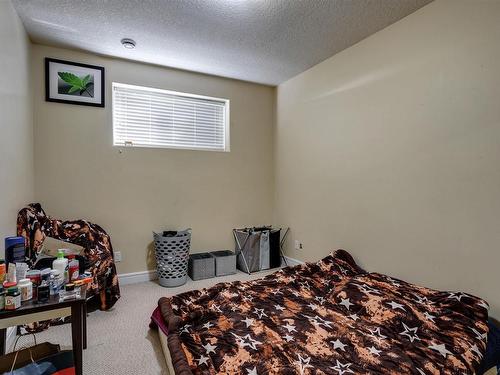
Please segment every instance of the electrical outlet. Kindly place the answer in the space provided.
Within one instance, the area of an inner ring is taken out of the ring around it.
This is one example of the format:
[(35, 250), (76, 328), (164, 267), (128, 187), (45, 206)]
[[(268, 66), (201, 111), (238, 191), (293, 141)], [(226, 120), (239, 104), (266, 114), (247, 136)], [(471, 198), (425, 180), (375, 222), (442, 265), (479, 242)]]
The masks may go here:
[(114, 254), (114, 261), (117, 262), (121, 262), (122, 260), (122, 255), (120, 251), (115, 251)]
[(295, 241), (295, 250), (301, 250), (303, 249), (303, 245), (300, 241), (296, 240)]

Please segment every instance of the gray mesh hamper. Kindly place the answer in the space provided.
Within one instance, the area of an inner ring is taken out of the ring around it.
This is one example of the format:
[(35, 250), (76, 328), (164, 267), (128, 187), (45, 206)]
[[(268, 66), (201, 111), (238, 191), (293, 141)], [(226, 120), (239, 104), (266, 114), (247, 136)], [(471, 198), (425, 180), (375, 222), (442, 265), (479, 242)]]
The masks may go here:
[(186, 283), (187, 279), (188, 264), (191, 236), (191, 228), (183, 231), (178, 231), (176, 235), (172, 236), (164, 236), (160, 233), (153, 232), (157, 266), (157, 272), (160, 285), (166, 287), (173, 287), (182, 285)]
[(222, 250), (220, 251), (215, 251), (210, 253), (215, 259), (215, 276), (223, 276), (237, 273), (236, 272), (236, 254), (229, 250)]
[(213, 256), (209, 253), (198, 253), (190, 255), (189, 260), (189, 270), (188, 268), (189, 275), (192, 280), (199, 280), (204, 279), (211, 278), (215, 276), (215, 260)]

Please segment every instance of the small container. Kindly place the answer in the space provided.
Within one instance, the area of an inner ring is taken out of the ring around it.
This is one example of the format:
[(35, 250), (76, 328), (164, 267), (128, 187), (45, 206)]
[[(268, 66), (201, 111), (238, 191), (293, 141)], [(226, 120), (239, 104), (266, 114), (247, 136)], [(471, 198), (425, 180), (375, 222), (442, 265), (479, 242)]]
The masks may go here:
[(49, 286), (48, 283), (44, 282), (42, 282), (42, 284), (38, 286), (37, 290), (38, 302), (43, 303), (48, 301), (50, 296)]
[(18, 285), (21, 296), (21, 300), (22, 302), (27, 301), (32, 299), (33, 295), (33, 285), (30, 279), (24, 279), (20, 280)]
[(33, 300), (37, 300), (37, 288), (41, 283), (41, 274), (40, 270), (31, 270), (26, 273), (26, 278), (30, 279), (33, 285)]
[(5, 310), (14, 310), (18, 309), (21, 305), (21, 296), (19, 292), (17, 287), (12, 287), (8, 289), (7, 294), (5, 298)]
[(60, 272), (59, 270), (52, 270), (51, 272), (49, 284), (50, 288), (50, 295), (58, 295), (64, 283), (63, 277)]
[(7, 281), (10, 282), (16, 282), (17, 284), (16, 271), (16, 264), (14, 263), (9, 263), (8, 266)]
[(6, 274), (6, 265), (4, 260), (0, 260), (0, 284), (3, 284), (4, 280), (5, 282)]
[(79, 262), (76, 258), (75, 260), (75, 255), (71, 254), (73, 255), (68, 255), (68, 261), (69, 259), (68, 268), (68, 280), (70, 283), (73, 282), (78, 279), (79, 275)]
[(18, 282), (21, 280), (26, 278), (27, 270), (28, 272), (29, 268), (28, 264), (23, 262), (18, 262), (20, 263), (16, 263), (16, 277)]
[(40, 271), (41, 275), (42, 282), (44, 282), (44, 281), (48, 283), (50, 278), (51, 270), (50, 268), (45, 268)]
[(61, 302), (67, 300), (75, 299), (80, 298), (81, 294), (80, 293), (80, 288), (76, 288), (74, 283), (70, 283), (65, 285), (65, 287), (64, 291), (61, 291), (59, 301)]
[(3, 287), (3, 286), (0, 285), (0, 311), (5, 309), (5, 297), (6, 293)]

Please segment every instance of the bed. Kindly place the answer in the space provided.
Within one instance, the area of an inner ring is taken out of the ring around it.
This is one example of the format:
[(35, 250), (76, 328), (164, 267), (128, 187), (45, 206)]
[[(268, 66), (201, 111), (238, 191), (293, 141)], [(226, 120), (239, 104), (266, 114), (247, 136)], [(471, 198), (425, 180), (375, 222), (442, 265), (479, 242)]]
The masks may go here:
[(486, 349), (488, 306), (485, 301), (469, 294), (458, 292), (442, 292), (418, 286), (377, 273), (369, 273), (360, 268), (346, 251), (339, 250), (320, 261), (283, 269), (259, 280), (218, 284), (211, 288), (186, 292), (173, 297), (159, 299), (156, 320), (163, 328), (160, 338), (165, 349), (171, 375), (210, 374), (375, 374), (472, 374), (476, 372)]

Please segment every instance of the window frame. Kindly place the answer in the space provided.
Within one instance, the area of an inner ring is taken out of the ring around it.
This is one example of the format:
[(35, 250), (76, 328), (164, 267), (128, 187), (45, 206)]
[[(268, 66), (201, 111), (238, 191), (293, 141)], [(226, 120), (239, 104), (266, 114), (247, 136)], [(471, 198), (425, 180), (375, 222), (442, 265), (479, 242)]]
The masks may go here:
[[(156, 149), (165, 149), (184, 150), (201, 151), (224, 152), (230, 152), (230, 99), (221, 98), (183, 92), (163, 89), (137, 85), (127, 84), (113, 81), (111, 86), (112, 88), (112, 96), (111, 100), (112, 110), (111, 109), (113, 140), (113, 147), (139, 148)], [(224, 149), (217, 149), (204, 147), (182, 146), (143, 145), (143, 144), (138, 145), (117, 144), (115, 134), (115, 87), (130, 88), (130, 89), (162, 93), (169, 95), (178, 96), (188, 98), (208, 100), (224, 103)]]

